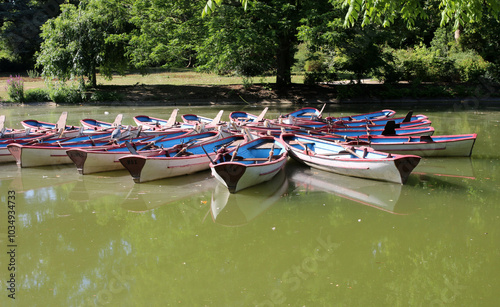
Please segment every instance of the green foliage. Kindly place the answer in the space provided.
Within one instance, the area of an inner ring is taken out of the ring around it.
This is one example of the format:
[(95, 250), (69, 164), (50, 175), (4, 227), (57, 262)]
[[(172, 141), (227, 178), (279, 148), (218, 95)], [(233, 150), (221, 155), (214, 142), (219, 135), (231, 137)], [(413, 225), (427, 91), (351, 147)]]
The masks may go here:
[(111, 91), (99, 91), (101, 90), (93, 92), (90, 96), (89, 101), (94, 102), (115, 101), (122, 101), (123, 99), (123, 95), (117, 92)]
[(460, 81), (465, 82), (479, 82), (480, 79), (486, 77), (489, 70), (490, 63), (486, 62), (482, 57), (473, 51), (466, 51), (452, 54), (451, 59), (456, 63), (456, 67), (460, 76)]
[(25, 101), (28, 102), (43, 102), (50, 101), (51, 99), (49, 91), (46, 89), (40, 88), (36, 88), (34, 89), (30, 89), (26, 90), (25, 95)]
[(418, 46), (414, 48), (403, 50), (385, 50), (391, 53), (391, 57), (384, 69), (378, 73), (377, 77), (382, 80), (387, 81), (407, 81), (418, 84), (422, 82), (478, 82), (481, 78), (485, 78), (488, 74), (490, 63), (486, 62), (477, 53), (470, 51), (447, 50), (448, 56), (440, 56), (443, 52), (441, 48), (435, 49), (422, 46)]
[(43, 23), (59, 14), (59, 5), (64, 1), (58, 0), (17, 0), (15, 1), (9, 0), (0, 2), (0, 64), (4, 70), (24, 70), (30, 68), (34, 64), (33, 57), (41, 42), (40, 33), (40, 28)]
[(13, 102), (23, 103), (25, 100), (24, 87), (24, 83), (23, 79), (19, 76), (14, 77), (10, 76), (6, 83), (7, 83), (7, 92), (10, 98)]
[(500, 11), (500, 3), (496, 0), (439, 0), (430, 2), (417, 0), (402, 1), (386, 0), (380, 0), (376, 1), (370, 0), (344, 0), (344, 4), (348, 9), (345, 19), (345, 24), (352, 26), (360, 20), (363, 26), (374, 23), (387, 26), (393, 23), (398, 16), (406, 21), (408, 26), (413, 26), (415, 20), (420, 18), (427, 19), (434, 15), (428, 13), (433, 6), (438, 6), (441, 13), (441, 26), (451, 21), (455, 30), (461, 25), (475, 22), (482, 19), (484, 12), (498, 18)]
[(28, 77), (33, 79), (38, 78), (40, 77), (40, 73), (34, 69), (30, 70), (27, 70)]
[(155, 1), (137, 0), (132, 3), (129, 21), (134, 26), (130, 33), (127, 51), (127, 56), (136, 68), (141, 69), (158, 66), (171, 67), (191, 67), (195, 64), (196, 56), (196, 48), (207, 34), (200, 13), (203, 3), (196, 1), (175, 1), (161, 0)]
[(323, 71), (314, 71), (310, 72), (306, 72), (305, 75), (304, 80), (304, 84), (313, 85), (313, 84), (324, 83), (332, 82), (336, 80), (337, 80), (337, 74), (333, 72)]
[(276, 67), (275, 56), (278, 46), (278, 39), (276, 30), (278, 13), (272, 6), (259, 2), (243, 14), (243, 9), (239, 7), (224, 5), (217, 9), (217, 13), (206, 19), (207, 31), (207, 37), (199, 46), (198, 51), (199, 71), (212, 71), (222, 74), (233, 74), (245, 76), (255, 76), (264, 74)]
[(86, 76), (92, 85), (96, 86), (96, 74), (99, 66), (104, 76), (111, 78), (113, 69), (123, 70), (125, 63), (123, 44), (124, 37), (121, 36), (125, 12), (125, 7), (118, 2), (111, 0), (105, 2), (94, 0), (81, 1), (78, 6), (70, 4), (61, 5), (62, 12), (57, 18), (49, 20), (43, 25), (41, 36), (44, 40), (37, 55), (37, 65), (43, 68), (42, 73), (45, 77), (58, 78), (65, 81), (78, 76)]
[(69, 85), (64, 82), (57, 82), (54, 84), (49, 84), (50, 99), (54, 102), (58, 104), (75, 104), (83, 102), (85, 97), (80, 88), (73, 84)]

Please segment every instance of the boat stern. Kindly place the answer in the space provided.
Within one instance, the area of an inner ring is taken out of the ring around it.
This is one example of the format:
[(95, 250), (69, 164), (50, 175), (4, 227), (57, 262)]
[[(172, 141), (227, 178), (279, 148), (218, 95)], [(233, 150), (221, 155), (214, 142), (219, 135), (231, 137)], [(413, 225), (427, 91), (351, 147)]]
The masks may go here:
[(8, 147), (7, 148), (10, 153), (15, 159), (17, 164), (21, 166), (22, 162), (22, 149), (21, 145), (17, 144), (10, 144), (6, 146)]
[(401, 177), (401, 184), (405, 184), (407, 182), (408, 178), (411, 173), (419, 163), (421, 159), (421, 157), (417, 156), (404, 156), (402, 157), (394, 160), (395, 165), (399, 172)]
[(144, 157), (131, 155), (129, 156), (125, 156), (119, 159), (120, 163), (128, 170), (132, 177), (135, 183), (140, 183), (141, 181), (141, 173), (144, 166), (146, 162), (146, 158), (145, 160)]
[(239, 181), (244, 174), (246, 170), (246, 166), (238, 163), (224, 163), (217, 165), (213, 166), (213, 175), (220, 181), (225, 185), (226, 185), (230, 193), (235, 193), (239, 190), (238, 185)]
[(70, 150), (66, 151), (66, 153), (76, 166), (79, 173), (83, 175), (84, 174), (84, 168), (85, 162), (87, 158), (87, 152), (86, 152), (82, 150), (78, 150), (74, 149), (76, 150)]

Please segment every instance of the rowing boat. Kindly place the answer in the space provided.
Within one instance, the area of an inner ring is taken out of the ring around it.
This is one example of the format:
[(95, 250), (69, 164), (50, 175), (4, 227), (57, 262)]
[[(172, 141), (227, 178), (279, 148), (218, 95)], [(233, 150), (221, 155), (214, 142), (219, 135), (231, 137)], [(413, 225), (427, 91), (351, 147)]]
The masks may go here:
[(231, 152), (219, 152), (215, 160), (209, 164), (215, 178), (227, 187), (230, 193), (235, 193), (246, 188), (269, 180), (279, 172), (284, 166), (287, 160), (287, 151), (284, 143), (278, 139), (271, 137), (261, 137), (243, 144), (235, 149)]
[(218, 133), (213, 131), (197, 134), (193, 134), (190, 132), (173, 132), (152, 138), (131, 140), (128, 147), (125, 143), (118, 147), (114, 146), (109, 148), (102, 148), (98, 150), (90, 148), (78, 148), (67, 150), (66, 153), (76, 166), (79, 173), (85, 175), (94, 173), (124, 169), (124, 166), (120, 163), (119, 159), (130, 154), (130, 145), (133, 151), (143, 156), (150, 156), (158, 154), (164, 150), (178, 146), (183, 146), (187, 144), (191, 144), (216, 138)]
[(397, 117), (377, 119), (369, 119), (353, 120), (355, 121), (349, 120), (337, 120), (329, 121), (333, 124), (337, 126), (350, 127), (363, 126), (370, 125), (374, 126), (381, 125), (385, 125), (388, 121), (392, 120), (397, 124), (403, 124), (414, 123), (419, 122), (425, 120), (429, 120), (427, 116), (421, 114), (417, 115), (412, 115), (411, 111), (404, 117)]
[[(421, 136), (410, 136), (406, 137), (396, 136), (362, 136), (358, 138), (347, 140), (346, 145), (355, 146), (369, 146), (375, 150), (389, 153), (417, 155), (423, 157), (470, 157), (478, 134), (464, 134), (462, 135)], [(320, 138), (342, 141), (342, 138), (329, 136), (325, 136)]]
[[(117, 146), (120, 141), (111, 139), (112, 133), (105, 133), (103, 134), (99, 134), (99, 137), (84, 136), (75, 138), (70, 138), (63, 141), (58, 141), (47, 143), (24, 144), (24, 145), (15, 143), (7, 145), (7, 148), (16, 160), (16, 162), (21, 168), (53, 165), (68, 164), (73, 163), (66, 153), (67, 150), (74, 148), (81, 148), (83, 147), (96, 149), (109, 147), (110, 145)], [(128, 137), (128, 131), (121, 137), (124, 138)]]
[(106, 130), (118, 127), (121, 123), (123, 116), (122, 114), (118, 114), (113, 123), (106, 122), (94, 119), (88, 119), (90, 118), (80, 120), (81, 126), (85, 129), (96, 131), (101, 130)]
[(132, 117), (137, 126), (142, 126), (146, 130), (163, 130), (175, 127), (180, 127), (176, 121), (177, 114), (179, 109), (174, 109), (171, 114), (168, 120), (149, 116), (147, 115), (139, 115)]
[(281, 138), (287, 145), (290, 156), (300, 162), (312, 167), (344, 175), (392, 182), (404, 184), (412, 171), (418, 164), (421, 158), (414, 155), (394, 155), (382, 152), (376, 151), (368, 147), (363, 147), (357, 148), (336, 142), (310, 137), (291, 134), (282, 134)]
[(126, 155), (119, 159), (120, 163), (127, 169), (135, 182), (141, 183), (166, 178), (189, 174), (208, 169), (210, 161), (214, 158), (218, 149), (228, 150), (244, 140), (243, 135), (235, 135), (198, 144), (186, 144), (186, 146), (173, 148), (163, 151), (156, 155), (146, 157), (139, 154)]
[(349, 121), (370, 120), (389, 118), (393, 118), (396, 113), (395, 111), (389, 109), (385, 109), (383, 110), (366, 113), (361, 114), (344, 116), (336, 117), (327, 117), (326, 120), (331, 121)]
[(250, 123), (258, 123), (263, 121), (266, 113), (268, 109), (268, 107), (266, 107), (259, 115), (255, 115), (247, 112), (241, 111), (235, 111), (231, 112), (229, 116), (230, 122), (235, 124), (238, 125), (244, 125)]

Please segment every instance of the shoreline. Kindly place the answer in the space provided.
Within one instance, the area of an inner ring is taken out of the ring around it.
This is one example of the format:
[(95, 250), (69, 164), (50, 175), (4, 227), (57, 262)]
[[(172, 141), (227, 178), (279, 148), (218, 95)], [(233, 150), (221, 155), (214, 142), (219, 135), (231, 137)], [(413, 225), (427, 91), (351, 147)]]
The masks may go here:
[[(494, 107), (500, 107), (500, 97), (498, 89), (484, 84), (470, 85), (468, 89), (473, 89), (474, 95), (452, 97), (432, 96), (432, 91), (439, 85), (429, 84), (424, 84), (417, 86), (406, 84), (387, 85), (383, 84), (361, 84), (331, 84), (315, 85), (293, 84), (284, 92), (265, 85), (257, 84), (247, 87), (239, 85), (107, 85), (99, 87), (86, 93), (88, 97), (94, 93), (114, 94), (121, 100), (99, 101), (87, 101), (75, 103), (36, 102), (24, 103), (0, 102), (0, 107), (15, 106), (48, 106), (52, 107), (73, 105), (98, 106), (188, 106), (232, 105), (294, 106), (327, 104), (341, 106), (354, 105), (367, 105), (384, 107), (413, 105), (423, 107), (453, 107), (465, 109), (474, 109), (481, 106)], [(397, 95), (408, 92), (411, 96)], [(380, 98), (391, 94), (397, 97), (390, 97)], [(395, 94), (386, 92), (391, 90), (396, 90)], [(351, 95), (345, 95), (346, 91)], [(418, 97), (419, 93), (423, 97)]]

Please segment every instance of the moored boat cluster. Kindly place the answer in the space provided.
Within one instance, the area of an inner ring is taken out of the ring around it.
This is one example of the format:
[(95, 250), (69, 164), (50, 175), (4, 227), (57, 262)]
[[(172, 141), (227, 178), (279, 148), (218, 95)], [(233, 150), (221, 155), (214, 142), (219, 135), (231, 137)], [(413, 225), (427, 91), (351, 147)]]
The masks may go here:
[(66, 125), (67, 113), (63, 112), (56, 124), (29, 119), (21, 122), (25, 129), (11, 129), (4, 127), (5, 116), (0, 115), (0, 163), (15, 162), (21, 167), (30, 167), (65, 164), (74, 164), (81, 175), (123, 169), (127, 169), (135, 182), (139, 183), (194, 173), (211, 168), (213, 176), (233, 193), (273, 178), (285, 165), (289, 157), (311, 167), (343, 175), (404, 184), (422, 157), (443, 156), (470, 156), (477, 134), (433, 136), (434, 130), (428, 117), (424, 115), (413, 115), (411, 111), (405, 116), (398, 118), (393, 110), (386, 110), (342, 117), (323, 117), (324, 107), (320, 110), (309, 106), (274, 119), (266, 119), (267, 107), (258, 115), (240, 111), (231, 112), (228, 121), (223, 121), (223, 110), (213, 118), (190, 114), (181, 115), (182, 120), (177, 122), (178, 109), (174, 110), (167, 120), (144, 115), (134, 116), (135, 126), (123, 125), (120, 113), (112, 123), (91, 119), (82, 119), (78, 127)]

